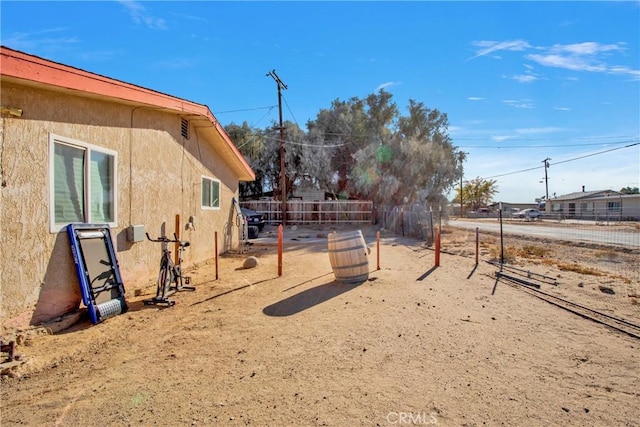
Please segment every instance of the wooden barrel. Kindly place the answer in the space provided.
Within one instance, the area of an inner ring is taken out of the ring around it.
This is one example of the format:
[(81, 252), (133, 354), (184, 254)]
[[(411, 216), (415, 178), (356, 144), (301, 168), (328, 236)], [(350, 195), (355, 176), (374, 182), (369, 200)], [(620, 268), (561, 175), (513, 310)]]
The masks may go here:
[(368, 252), (367, 247), (362, 232), (359, 230), (354, 232), (332, 233), (328, 235), (328, 249), (330, 261), (333, 271), (337, 281), (349, 283), (361, 283), (367, 280), (369, 275)]

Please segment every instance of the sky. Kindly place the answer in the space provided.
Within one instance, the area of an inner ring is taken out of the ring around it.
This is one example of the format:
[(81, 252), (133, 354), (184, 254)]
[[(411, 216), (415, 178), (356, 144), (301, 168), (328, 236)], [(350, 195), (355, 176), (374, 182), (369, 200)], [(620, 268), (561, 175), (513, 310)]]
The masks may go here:
[(640, 187), (640, 1), (575, 2), (529, 1), (468, 1), (321, 2), (301, 1), (257, 2), (183, 1), (1, 1), (0, 6), (0, 42), (6, 47), (206, 105), (223, 125), (247, 123), (261, 129), (279, 121), (277, 83), (267, 74), (273, 69), (287, 87), (283, 92), (282, 117), (306, 129), (306, 124), (335, 100), (361, 99), (382, 89), (391, 93), (403, 116), (411, 99), (448, 115), (448, 132), (457, 151), (467, 153), (463, 182), (476, 178), (495, 180), (498, 192), (493, 200), (514, 203), (532, 203), (545, 195), (545, 158), (549, 198), (573, 192)]

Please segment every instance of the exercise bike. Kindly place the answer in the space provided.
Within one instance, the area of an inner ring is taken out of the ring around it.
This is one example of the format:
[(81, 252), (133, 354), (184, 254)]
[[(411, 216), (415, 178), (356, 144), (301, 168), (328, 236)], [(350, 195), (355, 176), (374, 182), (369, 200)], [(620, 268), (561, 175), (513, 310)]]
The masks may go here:
[[(147, 299), (143, 301), (145, 305), (158, 304), (163, 304), (170, 306), (176, 304), (174, 300), (169, 299), (170, 296), (179, 291), (194, 291), (196, 287), (190, 286), (185, 286), (190, 284), (192, 278), (183, 275), (181, 266), (182, 260), (182, 252), (191, 244), (187, 241), (181, 241), (174, 232), (174, 239), (172, 240), (165, 236), (158, 237), (157, 239), (152, 239), (147, 232), (146, 235), (147, 239), (153, 242), (158, 242), (163, 244), (157, 283), (157, 287), (156, 296), (151, 299)], [(179, 243), (178, 262), (176, 265), (171, 258), (171, 251), (168, 249), (169, 243)]]

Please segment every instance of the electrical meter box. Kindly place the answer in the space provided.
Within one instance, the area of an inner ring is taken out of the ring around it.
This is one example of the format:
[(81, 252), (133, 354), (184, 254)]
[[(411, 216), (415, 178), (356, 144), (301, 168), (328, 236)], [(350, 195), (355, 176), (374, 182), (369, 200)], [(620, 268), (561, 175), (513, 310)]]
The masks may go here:
[(144, 225), (132, 225), (128, 227), (127, 232), (127, 237), (129, 242), (139, 242), (143, 241), (145, 236), (145, 232)]

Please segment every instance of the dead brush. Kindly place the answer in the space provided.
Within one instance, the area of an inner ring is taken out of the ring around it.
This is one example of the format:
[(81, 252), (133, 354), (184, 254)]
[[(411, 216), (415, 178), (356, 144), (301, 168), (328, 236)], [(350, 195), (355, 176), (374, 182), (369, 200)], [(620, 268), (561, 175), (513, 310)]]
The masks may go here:
[(550, 253), (549, 249), (539, 246), (529, 245), (525, 245), (517, 251), (517, 255), (523, 258), (529, 258), (527, 259), (536, 258), (543, 258)]
[(596, 252), (595, 251), (594, 257), (598, 259), (607, 260), (613, 260), (618, 259), (619, 255), (616, 251), (610, 250), (600, 250)]
[(575, 263), (563, 263), (559, 262), (561, 263), (556, 263), (556, 265), (561, 271), (565, 271), (574, 272), (579, 274), (597, 276), (604, 276), (604, 273), (596, 269), (589, 267), (583, 266), (579, 264)]
[(504, 256), (503, 263), (514, 263), (517, 258), (517, 248), (510, 246), (506, 246), (504, 249), (504, 254), (501, 254), (501, 250), (499, 246), (490, 246), (489, 251), (491, 259), (500, 260), (502, 255)]

